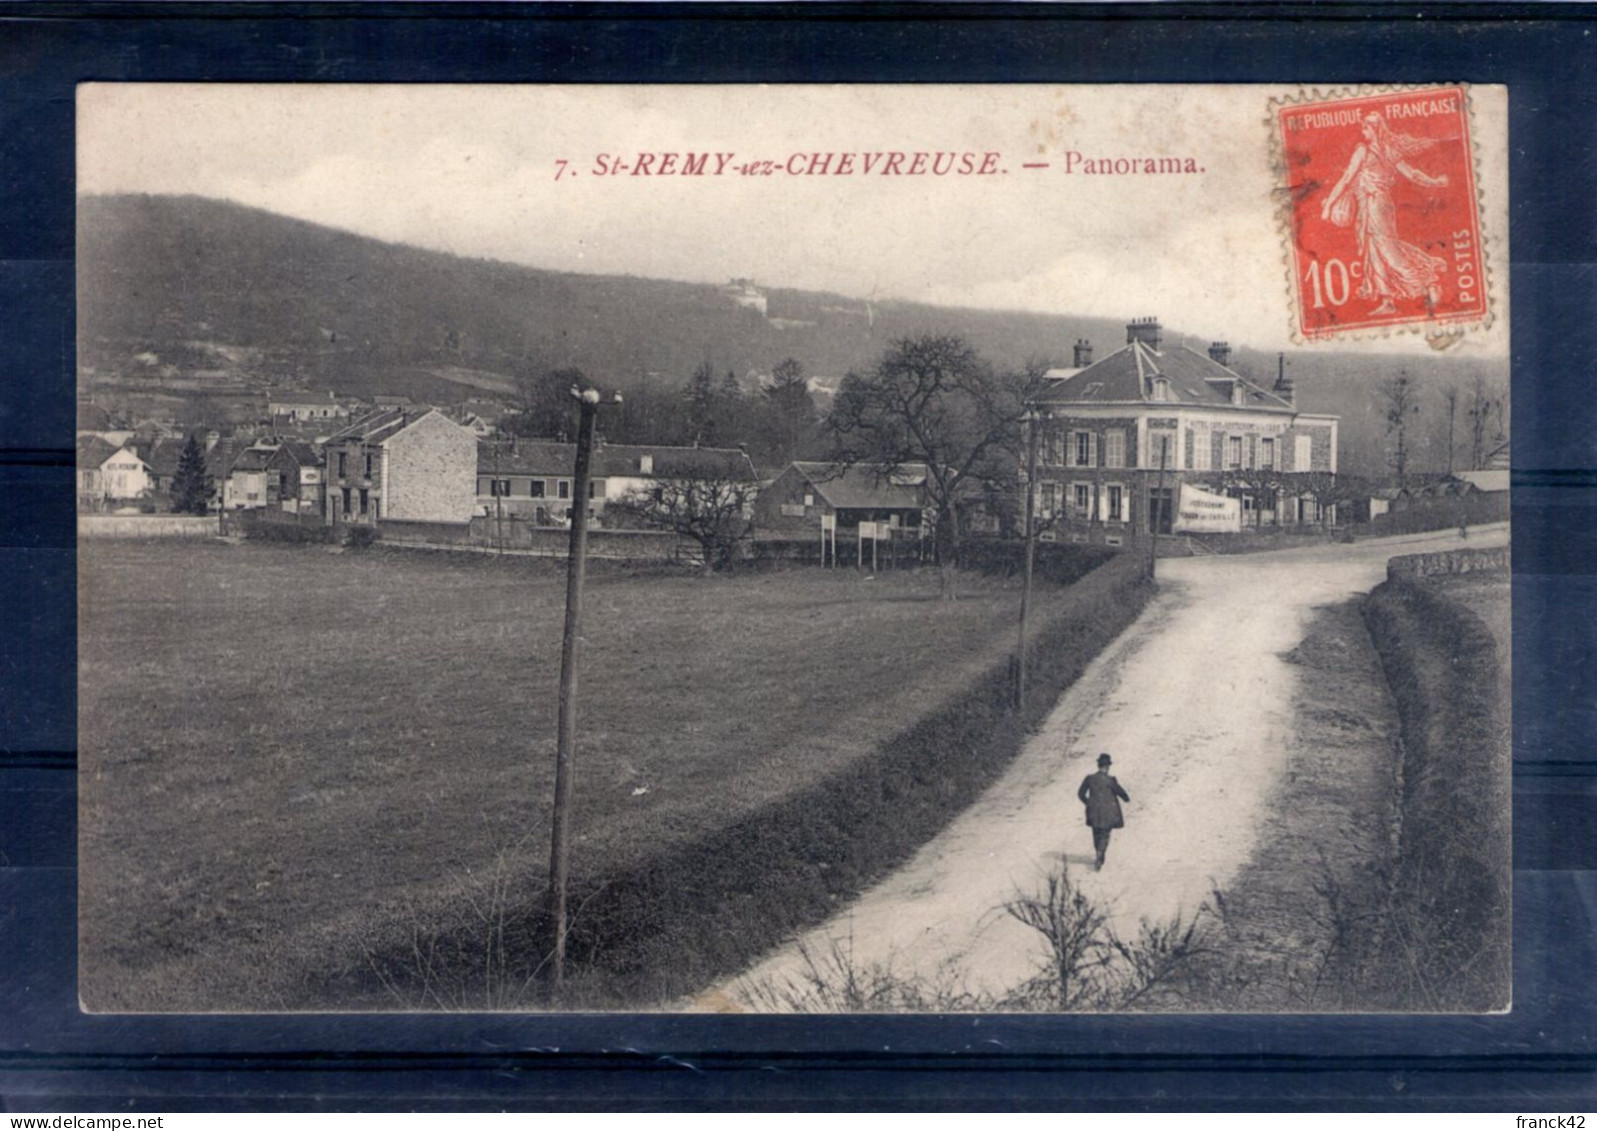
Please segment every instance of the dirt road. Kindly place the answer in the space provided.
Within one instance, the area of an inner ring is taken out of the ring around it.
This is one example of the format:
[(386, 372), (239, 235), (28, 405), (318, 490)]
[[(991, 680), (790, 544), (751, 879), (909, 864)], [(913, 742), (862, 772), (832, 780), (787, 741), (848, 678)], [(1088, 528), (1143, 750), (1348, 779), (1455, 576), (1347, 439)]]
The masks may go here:
[[(1389, 556), (1455, 547), (1506, 545), (1507, 527), (1473, 530), (1465, 544), (1451, 531), (1263, 554), (1163, 560), (1159, 564), (1160, 594), (1134, 624), (1098, 658), (1058, 704), (1003, 778), (903, 867), (801, 941), (814, 953), (825, 953), (837, 939), (860, 967), (883, 963), (899, 974), (959, 980), (972, 990), (998, 992), (1023, 982), (1041, 960), (1040, 938), (1001, 911), (1016, 892), (1033, 892), (1062, 858), (1083, 891), (1111, 909), (1115, 929), (1134, 932), (1139, 921), (1193, 912), (1216, 885), (1226, 885), (1251, 855), (1263, 810), (1287, 757), (1297, 670), (1281, 658), (1301, 640), (1312, 608), (1345, 599), (1381, 583)], [(1102, 873), (1093, 872), (1091, 837), (1075, 792), (1101, 750), (1113, 754), (1115, 773), (1132, 798)], [(797, 939), (718, 991), (745, 1004), (750, 984), (780, 984), (804, 967)]]

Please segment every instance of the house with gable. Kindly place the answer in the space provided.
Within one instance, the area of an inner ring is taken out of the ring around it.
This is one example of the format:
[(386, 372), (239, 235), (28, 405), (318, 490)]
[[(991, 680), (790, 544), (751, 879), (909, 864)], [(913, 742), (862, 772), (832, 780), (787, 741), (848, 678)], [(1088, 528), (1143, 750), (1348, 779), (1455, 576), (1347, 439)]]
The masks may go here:
[(275, 504), (276, 477), (270, 470), (271, 463), (278, 450), (278, 445), (265, 442), (257, 442), (237, 452), (222, 483), (222, 506), (228, 510), (259, 510)]
[(272, 503), (291, 513), (322, 515), (325, 507), (325, 486), (321, 459), (312, 445), (301, 440), (283, 440), (267, 462), (268, 486)]
[(757, 527), (763, 532), (796, 535), (817, 534), (833, 521), (841, 529), (856, 529), (861, 522), (881, 522), (912, 537), (920, 537), (926, 513), (925, 491), (926, 469), (923, 464), (907, 464), (890, 471), (864, 464), (844, 466), (822, 461), (794, 461), (761, 491), (755, 505)]
[(1120, 545), (1180, 528), (1184, 518), (1176, 513), (1184, 485), (1238, 501), (1241, 525), (1314, 522), (1326, 517), (1308, 488), (1307, 473), (1337, 473), (1338, 417), (1298, 411), (1293, 385), (1282, 375), (1268, 388), (1232, 369), (1228, 343), (1215, 341), (1205, 353), (1165, 342), (1156, 317), (1129, 322), (1124, 347), (1094, 362), (1089, 342), (1076, 343), (1075, 364), (1068, 372), (1052, 371), (1030, 404), (1039, 430), (1036, 509), (1042, 523), (1073, 541)]
[(78, 436), (76, 447), (76, 498), (80, 510), (95, 511), (136, 505), (141, 500), (149, 498), (152, 488), (149, 465), (132, 445), (110, 443), (96, 435)]

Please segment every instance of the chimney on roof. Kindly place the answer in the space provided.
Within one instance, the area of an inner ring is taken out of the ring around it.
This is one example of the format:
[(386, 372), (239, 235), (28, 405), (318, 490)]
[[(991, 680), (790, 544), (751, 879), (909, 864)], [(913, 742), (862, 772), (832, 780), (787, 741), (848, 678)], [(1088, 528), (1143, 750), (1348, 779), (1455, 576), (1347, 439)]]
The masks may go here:
[(1286, 376), (1284, 366), (1284, 352), (1278, 354), (1278, 375), (1273, 391), (1279, 396), (1295, 407), (1295, 390), (1293, 382)]
[(1140, 341), (1156, 352), (1160, 346), (1162, 328), (1156, 317), (1151, 316), (1134, 320), (1127, 324), (1127, 345)]
[(1208, 356), (1216, 363), (1229, 369), (1231, 351), (1227, 341), (1213, 341), (1208, 348)]
[(1093, 349), (1091, 343), (1087, 339), (1083, 338), (1077, 340), (1074, 346), (1074, 366), (1079, 369), (1089, 367), (1092, 363), (1092, 357)]

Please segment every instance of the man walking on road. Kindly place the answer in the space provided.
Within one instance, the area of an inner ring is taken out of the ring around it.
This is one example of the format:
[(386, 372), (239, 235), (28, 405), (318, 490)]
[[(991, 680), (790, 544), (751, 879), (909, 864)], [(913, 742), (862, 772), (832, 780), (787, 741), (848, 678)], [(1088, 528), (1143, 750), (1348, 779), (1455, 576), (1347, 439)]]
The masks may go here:
[(1112, 830), (1123, 827), (1124, 823), (1120, 800), (1130, 801), (1129, 795), (1108, 771), (1112, 761), (1109, 753), (1101, 753), (1097, 760), (1098, 771), (1084, 779), (1078, 791), (1078, 799), (1086, 806), (1086, 823), (1092, 828), (1096, 859), (1095, 870), (1102, 870)]

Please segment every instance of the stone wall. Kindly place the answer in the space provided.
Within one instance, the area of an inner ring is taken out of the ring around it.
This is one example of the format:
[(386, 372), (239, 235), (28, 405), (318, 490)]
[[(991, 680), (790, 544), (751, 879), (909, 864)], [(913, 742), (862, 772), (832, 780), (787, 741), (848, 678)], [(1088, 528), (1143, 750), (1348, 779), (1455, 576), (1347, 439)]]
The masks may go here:
[(170, 515), (81, 515), (77, 517), (79, 538), (192, 538), (217, 536), (219, 532), (218, 519), (214, 516)]
[(1457, 574), (1482, 571), (1506, 571), (1510, 564), (1510, 553), (1508, 547), (1461, 549), (1400, 556), (1389, 559), (1387, 572), (1388, 580)]

